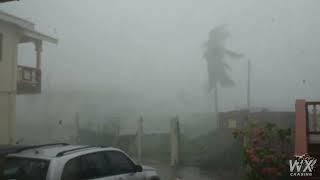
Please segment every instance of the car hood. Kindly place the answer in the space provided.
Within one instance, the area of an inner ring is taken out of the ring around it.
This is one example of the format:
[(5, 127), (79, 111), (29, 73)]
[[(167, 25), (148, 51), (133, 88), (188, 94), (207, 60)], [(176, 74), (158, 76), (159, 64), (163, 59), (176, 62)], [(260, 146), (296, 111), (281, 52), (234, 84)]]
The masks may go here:
[(156, 177), (158, 177), (158, 175), (156, 171), (157, 170), (149, 166), (142, 166), (144, 175), (146, 179), (150, 179)]

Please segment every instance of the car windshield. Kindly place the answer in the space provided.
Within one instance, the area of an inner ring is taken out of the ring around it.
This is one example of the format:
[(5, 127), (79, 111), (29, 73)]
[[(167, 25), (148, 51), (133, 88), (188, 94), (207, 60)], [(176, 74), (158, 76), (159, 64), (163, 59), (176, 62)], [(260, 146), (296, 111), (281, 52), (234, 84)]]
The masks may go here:
[(49, 161), (45, 160), (32, 159), (24, 158), (7, 158), (5, 161), (5, 165), (1, 168), (0, 172), (0, 176), (1, 180), (7, 180), (11, 179), (20, 180), (45, 180), (49, 164)]

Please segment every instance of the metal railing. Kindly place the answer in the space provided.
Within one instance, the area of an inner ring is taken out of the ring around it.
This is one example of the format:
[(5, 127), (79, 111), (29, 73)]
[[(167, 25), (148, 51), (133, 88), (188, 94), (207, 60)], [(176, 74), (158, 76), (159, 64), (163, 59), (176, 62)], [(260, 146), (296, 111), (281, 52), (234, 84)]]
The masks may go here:
[(307, 132), (310, 134), (320, 134), (320, 102), (306, 102), (306, 112), (307, 128)]
[(33, 94), (40, 93), (41, 91), (41, 70), (36, 68), (25, 66), (20, 66), (20, 64), (17, 68), (17, 94)]

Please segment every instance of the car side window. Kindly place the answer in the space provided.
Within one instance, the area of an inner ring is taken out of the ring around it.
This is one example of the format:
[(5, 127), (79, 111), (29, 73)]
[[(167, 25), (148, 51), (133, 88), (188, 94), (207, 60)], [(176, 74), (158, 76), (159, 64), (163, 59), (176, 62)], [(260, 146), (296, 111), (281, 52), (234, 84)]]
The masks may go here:
[(79, 180), (92, 179), (110, 176), (111, 174), (110, 165), (109, 165), (105, 155), (102, 151), (97, 153), (92, 153), (81, 156), (68, 161), (65, 166), (63, 172), (62, 176), (62, 180)]
[(49, 165), (50, 162), (46, 160), (42, 160), (29, 158), (7, 157), (4, 163), (4, 167), (1, 169), (0, 174), (0, 179), (19, 179), (45, 180), (46, 178)]
[(77, 180), (82, 179), (82, 174), (81, 159), (80, 157), (69, 160), (66, 164), (65, 164), (61, 180)]
[(110, 176), (111, 174), (110, 166), (108, 162), (104, 153), (103, 152), (99, 152), (97, 153), (93, 153), (83, 156), (82, 159), (83, 167), (85, 168), (83, 176), (84, 179), (91, 179), (105, 177)]
[(131, 173), (135, 171), (135, 165), (126, 155), (121, 152), (117, 151), (106, 151), (107, 158), (109, 159), (112, 173), (112, 175), (116, 175), (123, 174)]

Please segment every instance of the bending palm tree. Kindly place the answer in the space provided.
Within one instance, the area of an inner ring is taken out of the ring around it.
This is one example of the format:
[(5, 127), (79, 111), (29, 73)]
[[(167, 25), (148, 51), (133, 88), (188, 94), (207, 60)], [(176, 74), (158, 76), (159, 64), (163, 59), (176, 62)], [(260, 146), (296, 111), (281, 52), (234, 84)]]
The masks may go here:
[(229, 33), (224, 26), (219, 26), (210, 31), (209, 35), (209, 39), (206, 44), (206, 49), (204, 53), (204, 57), (207, 62), (208, 73), (209, 85), (209, 92), (214, 91), (214, 100), (215, 110), (217, 122), (219, 122), (218, 117), (219, 109), (218, 102), (218, 83), (222, 87), (231, 87), (235, 85), (234, 81), (230, 77), (227, 70), (230, 70), (230, 66), (224, 61), (226, 56), (233, 58), (240, 58), (244, 56), (239, 53), (234, 52), (225, 48), (225, 40), (229, 37)]

